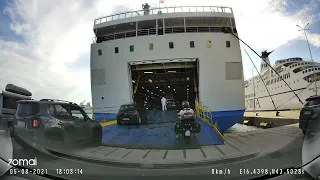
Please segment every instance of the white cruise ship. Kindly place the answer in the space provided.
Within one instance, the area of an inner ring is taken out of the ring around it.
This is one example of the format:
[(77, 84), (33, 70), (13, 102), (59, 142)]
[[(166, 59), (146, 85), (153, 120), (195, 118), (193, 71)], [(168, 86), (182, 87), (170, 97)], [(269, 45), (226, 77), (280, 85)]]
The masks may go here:
[(235, 37), (237, 33), (236, 24), (232, 8), (212, 6), (174, 6), (140, 10), (111, 15), (95, 19), (93, 30), (95, 34), (94, 40), (91, 46), (91, 56), (90, 61), (92, 102), (94, 109), (93, 117), (97, 120), (116, 116), (116, 112), (104, 112), (112, 107), (118, 108), (124, 103), (143, 103), (147, 96), (148, 103), (157, 106), (161, 105), (161, 97), (173, 94), (176, 101), (188, 100), (193, 108), (196, 99), (212, 113), (212, 118), (217, 124), (220, 131), (224, 131), (242, 119), (245, 109), (243, 68), (239, 40)]
[[(270, 64), (268, 56), (271, 52), (264, 51), (261, 56), (265, 61), (261, 60), (260, 71), (258, 75), (245, 81), (245, 95), (246, 111), (284, 110), (300, 109), (305, 102), (306, 98), (316, 94), (316, 88), (319, 95), (320, 75), (320, 64), (312, 61), (303, 59), (299, 57), (277, 60), (272, 68), (283, 78), (284, 82), (266, 63)], [(264, 84), (260, 77), (260, 76), (264, 79)], [(317, 88), (314, 87), (316, 83)], [(267, 92), (266, 86), (269, 90)], [(291, 89), (287, 86), (291, 86)]]

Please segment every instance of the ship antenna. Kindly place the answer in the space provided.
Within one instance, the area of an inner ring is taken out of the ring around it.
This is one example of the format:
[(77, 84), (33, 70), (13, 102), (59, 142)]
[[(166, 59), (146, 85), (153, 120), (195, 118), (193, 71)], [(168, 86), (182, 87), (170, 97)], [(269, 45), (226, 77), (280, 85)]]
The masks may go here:
[(228, 29), (230, 33), (234, 36), (244, 44), (258, 56), (274, 71), (278, 76), (290, 89), (293, 94), (294, 92), (294, 94), (298, 99), (301, 104), (303, 104), (302, 100), (298, 97), (298, 96), (293, 90), (290, 86), (279, 74), (271, 65), (262, 58), (261, 57), (258, 53), (254, 50), (246, 43), (236, 35), (233, 33), (231, 29)]
[[(258, 73), (258, 74), (264, 85), (266, 89), (271, 100), (276, 111), (277, 111), (277, 108), (268, 89), (265, 83), (265, 82), (262, 77), (253, 61), (245, 48), (241, 45), (244, 50), (252, 63), (254, 67)], [(255, 102), (254, 100), (254, 104), (255, 106)]]

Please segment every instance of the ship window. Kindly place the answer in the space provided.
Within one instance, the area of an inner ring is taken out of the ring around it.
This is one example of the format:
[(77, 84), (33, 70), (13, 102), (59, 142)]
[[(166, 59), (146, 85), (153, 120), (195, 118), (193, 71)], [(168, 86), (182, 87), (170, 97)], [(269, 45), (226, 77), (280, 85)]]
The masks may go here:
[(153, 50), (153, 43), (149, 43), (149, 50)]
[(226, 41), (226, 47), (230, 48), (229, 47), (231, 46), (230, 41)]
[(190, 41), (190, 48), (194, 48), (195, 46), (194, 41)]
[(101, 56), (102, 54), (102, 50), (98, 50), (98, 55)]
[(307, 70), (310, 72), (311, 70), (312, 69)]
[(172, 49), (174, 48), (174, 46), (173, 42), (169, 42), (169, 48)]
[(207, 48), (211, 48), (212, 47), (211, 42), (211, 40), (207, 40), (207, 44), (206, 42)]
[(134, 46), (132, 45), (130, 45), (130, 52), (134, 52)]
[(117, 47), (115, 47), (115, 53), (119, 53), (119, 48)]

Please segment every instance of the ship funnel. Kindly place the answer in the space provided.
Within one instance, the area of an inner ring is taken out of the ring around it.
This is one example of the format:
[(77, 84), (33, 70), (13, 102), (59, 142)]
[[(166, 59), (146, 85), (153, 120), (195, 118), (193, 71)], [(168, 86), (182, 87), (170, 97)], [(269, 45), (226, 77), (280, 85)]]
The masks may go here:
[(270, 65), (269, 57), (268, 56), (274, 51), (269, 52), (268, 53), (266, 49), (265, 51), (262, 52), (261, 58), (260, 73), (266, 70), (267, 69), (269, 69), (268, 63)]

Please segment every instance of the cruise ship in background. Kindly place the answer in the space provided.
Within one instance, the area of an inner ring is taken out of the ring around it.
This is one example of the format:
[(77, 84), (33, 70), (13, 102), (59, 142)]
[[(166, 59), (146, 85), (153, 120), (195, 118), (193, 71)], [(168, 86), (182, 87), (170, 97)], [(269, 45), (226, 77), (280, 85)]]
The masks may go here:
[[(260, 75), (259, 74), (245, 81), (245, 102), (247, 111), (283, 110), (300, 109), (307, 98), (316, 94), (315, 83), (319, 90), (320, 80), (320, 64), (318, 63), (303, 59), (299, 57), (294, 57), (285, 59), (277, 60), (272, 68), (285, 80), (283, 81), (266, 63), (266, 62), (271, 65), (268, 56), (271, 52), (264, 51), (261, 56), (262, 58), (260, 68)], [(269, 94), (260, 77), (261, 75), (269, 91)], [(295, 92), (302, 102), (302, 104), (291, 90), (291, 89)], [(284, 81), (292, 88), (290, 89)], [(273, 99), (274, 103), (271, 103)]]

